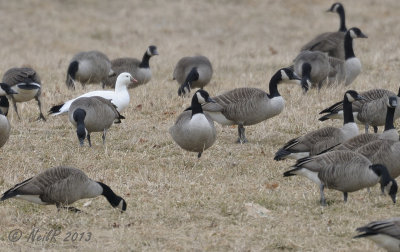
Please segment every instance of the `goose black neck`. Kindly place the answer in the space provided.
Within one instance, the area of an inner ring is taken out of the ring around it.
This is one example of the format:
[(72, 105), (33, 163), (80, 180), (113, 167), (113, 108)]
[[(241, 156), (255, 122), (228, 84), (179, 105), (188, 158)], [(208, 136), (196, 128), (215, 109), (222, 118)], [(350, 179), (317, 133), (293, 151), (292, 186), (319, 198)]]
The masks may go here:
[(340, 18), (340, 24), (339, 31), (342, 32), (346, 32), (347, 30), (345, 22), (345, 12), (343, 7), (339, 7), (337, 11)]
[(102, 195), (104, 196), (113, 207), (117, 207), (122, 199), (122, 198), (115, 194), (110, 187), (105, 184), (101, 182), (97, 182), (103, 189)]
[(85, 138), (86, 134), (85, 125), (84, 126), (84, 121), (86, 114), (85, 110), (79, 108), (75, 110), (73, 114), (73, 118), (77, 124), (77, 133), (78, 137), (80, 140)]
[(344, 40), (345, 59), (346, 60), (352, 58), (356, 57), (355, 56), (353, 48), (353, 39), (350, 34), (350, 32), (346, 32)]
[(149, 55), (148, 55), (147, 51), (146, 51), (143, 56), (141, 63), (139, 65), (140, 68), (147, 68), (151, 67), (149, 65), (149, 61), (151, 56)]
[(281, 80), (282, 80), (281, 76), (281, 72), (279, 71), (273, 75), (269, 83), (269, 93), (268, 97), (271, 98), (277, 97), (281, 96), (278, 90), (278, 85)]
[(191, 106), (192, 112), (192, 116), (196, 114), (203, 113), (202, 107), (197, 98), (197, 94), (195, 94), (192, 99)]
[(394, 129), (394, 117), (395, 109), (397, 108), (389, 107), (388, 106), (387, 111), (385, 125), (384, 131), (385, 131), (389, 130)]
[(354, 122), (354, 118), (352, 108), (352, 103), (348, 100), (347, 95), (344, 96), (343, 105), (344, 123), (345, 124), (349, 123), (353, 123)]
[(381, 182), (384, 186), (388, 184), (391, 180), (392, 182), (392, 178), (389, 173), (386, 167), (382, 165), (378, 164), (375, 164), (370, 166), (370, 168), (374, 171), (377, 176), (381, 177)]

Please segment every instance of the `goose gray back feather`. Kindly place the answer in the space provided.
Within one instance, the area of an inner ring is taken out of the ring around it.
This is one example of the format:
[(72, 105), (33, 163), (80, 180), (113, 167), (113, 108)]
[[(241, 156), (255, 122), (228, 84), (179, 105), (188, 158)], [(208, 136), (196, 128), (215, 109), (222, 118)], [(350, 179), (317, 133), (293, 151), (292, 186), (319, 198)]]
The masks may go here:
[(345, 58), (344, 47), (344, 38), (345, 32), (341, 32), (339, 31), (337, 32), (329, 32), (323, 33), (317, 36), (301, 48), (301, 51), (317, 51), (324, 52), (328, 53), (329, 56), (340, 59), (344, 60)]
[[(75, 54), (71, 61), (67, 76), (66, 83), (69, 88), (74, 88), (75, 84), (73, 83), (76, 81), (80, 82), (83, 86), (86, 84), (95, 83), (106, 82), (108, 77), (115, 74), (111, 67), (111, 63), (108, 57), (104, 53), (97, 51), (86, 51)], [(72, 64), (77, 64), (77, 68), (70, 72)]]
[(79, 108), (85, 110), (86, 114), (84, 121), (85, 127), (89, 133), (92, 132), (101, 132), (110, 128), (114, 121), (119, 119), (120, 115), (115, 106), (111, 101), (99, 96), (94, 96), (92, 97), (82, 97), (77, 99), (72, 103), (68, 112), (70, 121), (76, 128), (76, 122), (73, 117), (75, 110)]
[(204, 56), (195, 56), (191, 57), (184, 57), (179, 60), (173, 72), (173, 79), (177, 81), (179, 85), (183, 85), (185, 81), (192, 68), (196, 67), (199, 74), (198, 80), (191, 83), (191, 88), (202, 88), (208, 84), (212, 78), (213, 72), (212, 64), (208, 58)]

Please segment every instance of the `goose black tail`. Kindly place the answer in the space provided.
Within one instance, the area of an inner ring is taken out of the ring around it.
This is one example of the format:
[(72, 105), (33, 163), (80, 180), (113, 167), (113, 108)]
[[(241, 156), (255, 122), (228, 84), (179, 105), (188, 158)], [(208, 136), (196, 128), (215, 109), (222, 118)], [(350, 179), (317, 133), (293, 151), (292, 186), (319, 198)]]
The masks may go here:
[(274, 158), (275, 161), (280, 161), (286, 159), (284, 158), (292, 153), (283, 148), (282, 148), (278, 150), (275, 155)]
[(67, 75), (66, 84), (69, 89), (75, 89), (74, 81), (76, 77), (76, 74), (78, 70), (79, 65), (78, 61), (72, 61), (69, 66), (67, 71)]
[(54, 114), (60, 112), (61, 107), (65, 104), (59, 104), (61, 105), (56, 105), (52, 107), (50, 108), (52, 109), (50, 109), (48, 114)]

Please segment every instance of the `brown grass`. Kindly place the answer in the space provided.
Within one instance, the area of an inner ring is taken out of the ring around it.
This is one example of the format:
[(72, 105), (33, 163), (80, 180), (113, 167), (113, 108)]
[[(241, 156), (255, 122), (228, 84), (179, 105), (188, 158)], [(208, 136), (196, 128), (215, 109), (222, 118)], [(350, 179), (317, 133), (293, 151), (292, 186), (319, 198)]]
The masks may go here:
[[(1, 176), (0, 190), (4, 191), (13, 185), (50, 167), (61, 165), (75, 166), (85, 171), (91, 178), (104, 181), (128, 202), (128, 211), (122, 215), (111, 207), (104, 198), (78, 201), (74, 206), (83, 209), (87, 214), (73, 214), (65, 211), (57, 212), (55, 207), (34, 205), (24, 201), (9, 200), (0, 204), (0, 251), (42, 249), (46, 250), (117, 251), (165, 250), (170, 251), (275, 251), (279, 250), (328, 251), (374, 251), (378, 248), (370, 241), (353, 239), (355, 228), (373, 220), (398, 216), (399, 205), (393, 205), (388, 197), (381, 197), (377, 187), (369, 194), (364, 190), (350, 194), (348, 204), (342, 202), (342, 193), (327, 190), (328, 207), (319, 207), (319, 189), (311, 182), (302, 177), (283, 178), (282, 173), (292, 162), (273, 162), (272, 157), (277, 148), (291, 138), (317, 128), (329, 125), (341, 125), (339, 121), (322, 123), (317, 120), (319, 111), (341, 98), (346, 88), (340, 87), (318, 91), (312, 90), (304, 97), (298, 85), (281, 85), (280, 90), (287, 106), (281, 115), (254, 126), (247, 127), (248, 144), (236, 145), (237, 128), (217, 126), (218, 140), (198, 161), (196, 154), (183, 151), (172, 140), (167, 132), (178, 114), (190, 103), (189, 99), (177, 98), (177, 85), (171, 80), (174, 64), (183, 56), (201, 54), (208, 55), (216, 72), (207, 89), (212, 96), (236, 87), (250, 86), (267, 89), (269, 78), (280, 67), (289, 65), (302, 45), (318, 33), (337, 30), (338, 16), (323, 12), (331, 6), (332, 1), (269, 1), (261, 0), (239, 1), (197, 1), (191, 0), (171, 1), (151, 0), (147, 1), (29, 0), (23, 1), (1, 1), (0, 6), (1, 35), (0, 40), (0, 75), (11, 67), (29, 64), (39, 72), (43, 81), (43, 102), (45, 110), (58, 103), (100, 86), (94, 85), (72, 91), (67, 90), (64, 82), (68, 62), (76, 52), (94, 49), (101, 50), (111, 58), (123, 56), (141, 57), (149, 44), (157, 44), (160, 55), (150, 60), (154, 78), (147, 84), (131, 91), (131, 104), (124, 114), (127, 118), (122, 124), (113, 126), (109, 132), (106, 146), (102, 146), (100, 134), (92, 134), (93, 148), (80, 148), (75, 133), (66, 116), (49, 117), (47, 122), (34, 121), (39, 112), (34, 101), (18, 105), (23, 120), (18, 120), (12, 109), (9, 118), (13, 127), (9, 142), (0, 151)], [(378, 87), (398, 91), (400, 59), (398, 52), (400, 3), (396, 0), (380, 1), (344, 1), (348, 27), (358, 26), (368, 35), (368, 39), (355, 41), (355, 50), (363, 65), (363, 72), (350, 87), (360, 91)], [(61, 238), (54, 242), (27, 242), (26, 238), (34, 226), (41, 228), (42, 232), (57, 229), (62, 231), (62, 238), (70, 231), (93, 232), (90, 242), (63, 242)], [(249, 215), (244, 203), (256, 203), (269, 210), (265, 218)], [(23, 231), (23, 238), (13, 244), (8, 239), (9, 232), (17, 228)]]

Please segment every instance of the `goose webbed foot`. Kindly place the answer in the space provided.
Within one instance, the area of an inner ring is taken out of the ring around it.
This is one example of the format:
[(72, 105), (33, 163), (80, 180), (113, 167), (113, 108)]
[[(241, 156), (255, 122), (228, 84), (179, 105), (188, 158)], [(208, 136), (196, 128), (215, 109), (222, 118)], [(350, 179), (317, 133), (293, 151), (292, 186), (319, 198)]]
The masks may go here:
[(68, 206), (56, 205), (59, 212), (61, 208), (62, 209), (65, 209), (72, 212), (77, 213), (83, 212), (81, 210), (74, 207)]
[(87, 138), (89, 145), (89, 147), (92, 147), (90, 136), (90, 134), (87, 134)]

